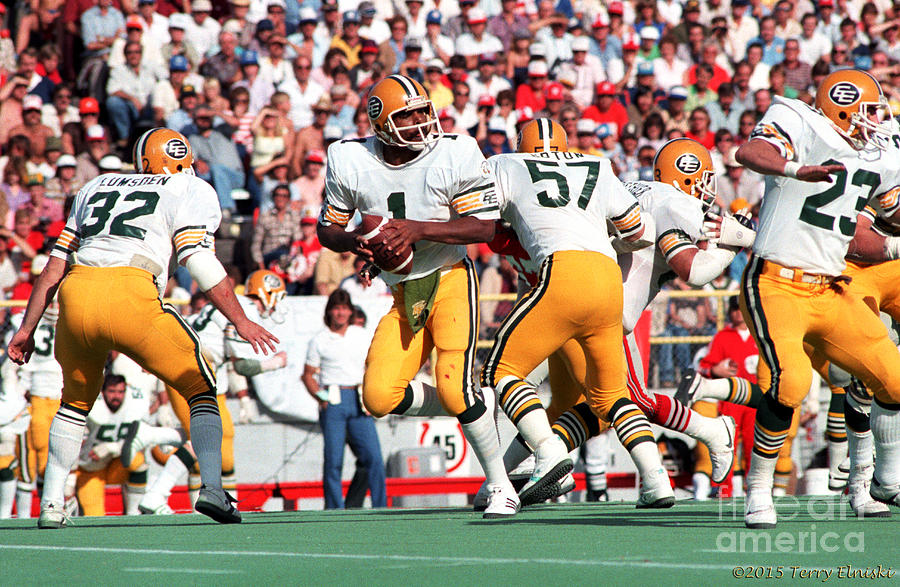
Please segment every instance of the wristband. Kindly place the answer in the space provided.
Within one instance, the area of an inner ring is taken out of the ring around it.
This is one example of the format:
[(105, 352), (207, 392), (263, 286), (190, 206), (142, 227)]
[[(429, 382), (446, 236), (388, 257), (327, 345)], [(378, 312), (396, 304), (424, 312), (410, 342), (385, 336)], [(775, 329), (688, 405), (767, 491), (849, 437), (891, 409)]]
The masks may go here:
[(802, 166), (798, 163), (793, 161), (787, 161), (784, 167), (783, 175), (787, 177), (793, 178), (797, 178), (797, 174), (799, 170)]

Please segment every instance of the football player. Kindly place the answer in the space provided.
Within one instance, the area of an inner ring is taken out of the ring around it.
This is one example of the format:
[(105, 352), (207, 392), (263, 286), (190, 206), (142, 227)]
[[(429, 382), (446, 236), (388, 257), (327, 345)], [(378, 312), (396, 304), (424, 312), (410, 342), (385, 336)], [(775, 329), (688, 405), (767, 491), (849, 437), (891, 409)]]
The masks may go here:
[(278, 339), (246, 318), (214, 253), (214, 233), (222, 217), (214, 189), (193, 174), (191, 148), (183, 134), (163, 128), (146, 131), (135, 144), (134, 159), (139, 175), (106, 174), (96, 178), (80, 189), (65, 227), (53, 248), (50, 260), (34, 285), (22, 324), (8, 345), (9, 358), (18, 363), (28, 362), (35, 348), (34, 332), (47, 305), (59, 289), (60, 313), (56, 335), (56, 357), (63, 369), (62, 403), (52, 423), (39, 528), (62, 528), (67, 522), (62, 509), (65, 477), (76, 462), (87, 416), (100, 391), (104, 364), (111, 349), (121, 351), (185, 396), (190, 406), (193, 441), (204, 484), (195, 509), (220, 522), (240, 522), (240, 515), (221, 486), (221, 449), (222, 427), (215, 396), (215, 375), (201, 353), (198, 339), (173, 308), (161, 304), (160, 296), (174, 248), (177, 262), (185, 267), (214, 304), (235, 324), (240, 335), (266, 354)]
[(877, 316), (852, 291), (844, 259), (855, 230), (858, 213), (872, 196), (887, 190), (880, 177), (897, 167), (896, 158), (885, 154), (892, 130), (880, 121), (887, 115), (887, 104), (878, 82), (866, 71), (839, 70), (826, 77), (817, 89), (815, 110), (800, 101), (776, 97), (746, 143), (736, 153), (739, 163), (768, 176), (753, 253), (741, 282), (741, 307), (760, 352), (758, 379), (764, 395), (757, 412), (744, 521), (749, 528), (773, 528), (778, 520), (772, 497), (773, 477), (778, 455), (795, 411), (811, 387), (811, 361), (804, 349), (804, 341), (840, 367), (860, 378), (873, 393), (872, 428), (877, 452), (875, 476), (885, 485), (900, 485), (900, 380), (900, 355)]
[[(0, 519), (11, 518), (14, 501), (16, 502), (19, 517), (30, 517), (30, 500), (27, 513), (23, 508), (26, 506), (17, 499), (16, 469), (25, 469), (25, 474), (20, 473), (20, 485), (28, 479), (28, 451), (26, 443), (26, 434), (29, 427), (30, 416), (25, 396), (17, 386), (14, 372), (10, 372), (4, 363), (2, 370), (3, 377), (0, 383)], [(27, 494), (31, 496), (31, 487)]]
[[(138, 514), (138, 502), (146, 487), (148, 467), (142, 453), (135, 453), (133, 458), (125, 454), (124, 448), (131, 433), (148, 413), (148, 404), (138, 388), (129, 388), (123, 375), (108, 374), (104, 379), (101, 391), (102, 401), (95, 402), (87, 418), (87, 435), (81, 448), (76, 486), (76, 495), (85, 516), (105, 516), (105, 485), (122, 485), (125, 513), (131, 515)], [(180, 443), (180, 437), (176, 432), (171, 439), (171, 443)]]
[[(703, 239), (704, 214), (715, 196), (714, 172), (708, 150), (690, 139), (676, 139), (664, 145), (656, 156), (654, 167), (658, 182), (628, 182), (624, 186), (635, 195), (643, 210), (651, 217), (658, 231), (656, 246), (619, 254), (617, 259), (624, 278), (624, 308), (625, 352), (628, 368), (628, 386), (632, 399), (654, 423), (685, 433), (709, 446), (713, 465), (712, 478), (719, 483), (727, 476), (732, 464), (734, 424), (729, 417), (713, 419), (698, 414), (666, 396), (655, 396), (645, 390), (642, 363), (632, 329), (649, 303), (654, 299), (667, 275), (677, 274), (693, 285), (703, 285), (718, 275), (732, 261), (736, 249), (732, 246), (698, 248), (698, 242)], [(553, 397), (547, 411), (554, 416), (554, 429), (564, 440), (567, 450), (573, 450), (600, 430), (585, 405), (578, 405), (578, 388), (569, 384), (554, 384), (567, 378), (567, 369), (580, 381), (585, 376), (584, 354), (569, 341), (550, 361), (550, 378)], [(513, 441), (504, 458), (508, 466), (528, 455), (524, 443)], [(540, 122), (536, 121), (523, 130), (519, 152), (528, 152), (541, 144), (529, 140), (529, 135)], [(734, 219), (726, 219), (726, 231), (734, 230)], [(517, 265), (524, 269), (530, 261), (519, 258)], [(746, 239), (752, 239), (752, 231), (744, 229)], [(721, 229), (717, 229), (719, 240), (723, 238)], [(724, 238), (734, 238), (730, 231)], [(694, 199), (686, 201), (684, 193)], [(556, 150), (564, 150), (562, 143)]]
[[(386, 272), (381, 275), (392, 288), (395, 304), (378, 325), (367, 357), (363, 393), (364, 406), (373, 416), (382, 417), (390, 413), (412, 416), (456, 416), (484, 471), (492, 491), (485, 518), (514, 516), (519, 509), (519, 500), (503, 469), (494, 412), (486, 407), (473, 373), (478, 325), (478, 279), (463, 244), (491, 241), (498, 212), (491, 177), (486, 163), (474, 139), (460, 135), (443, 135), (435, 108), (422, 85), (403, 75), (391, 75), (372, 86), (366, 108), (375, 137), (339, 141), (329, 146), (325, 202), (319, 219), (318, 234), (322, 245), (339, 252), (352, 251), (372, 261), (372, 252), (364, 239), (345, 229), (355, 211), (380, 215), (390, 219), (382, 230), (386, 245), (397, 252), (415, 244), (415, 253), (411, 274), (403, 276)], [(436, 349), (435, 389), (412, 380), (432, 350)]]
[[(263, 361), (257, 360), (250, 344), (238, 335), (233, 324), (212, 304), (206, 304), (196, 313), (186, 319), (200, 338), (204, 355), (217, 372), (217, 400), (223, 423), (222, 462), (222, 476), (225, 489), (236, 489), (234, 465), (234, 425), (226, 403), (228, 369), (231, 362), (239, 376), (250, 377), (259, 373), (278, 369), (286, 366), (287, 354), (281, 350)], [(143, 514), (171, 514), (168, 498), (175, 484), (187, 473), (192, 503), (201, 485), (196, 477), (196, 464), (191, 443), (188, 442), (166, 458), (163, 473), (154, 481), (138, 507)], [(286, 293), (284, 281), (272, 271), (258, 270), (248, 276), (244, 285), (244, 295), (237, 297), (245, 314), (255, 321), (263, 324), (273, 316)], [(190, 439), (190, 421), (188, 404), (169, 387), (168, 395), (177, 418)], [(139, 438), (146, 426), (142, 424), (139, 433), (134, 437), (135, 452), (156, 442)]]
[(614, 175), (607, 159), (567, 152), (564, 129), (550, 120), (540, 119), (523, 127), (519, 142), (520, 153), (497, 155), (488, 161), (494, 179), (501, 216), (511, 226), (530, 259), (541, 265), (537, 284), (518, 303), (503, 322), (482, 372), (482, 385), (495, 389), (505, 410), (519, 430), (527, 446), (535, 451), (535, 471), (520, 493), (524, 502), (539, 501), (551, 496), (554, 484), (573, 469), (566, 445), (552, 430), (533, 385), (525, 379), (538, 365), (567, 343), (574, 348), (569, 361), (581, 356), (586, 368), (582, 380), (592, 414), (610, 423), (635, 462), (643, 482), (637, 507), (662, 507), (674, 504), (674, 495), (661, 462), (647, 418), (629, 397), (622, 340), (623, 280), (607, 230), (608, 221), (626, 246), (645, 247), (653, 242), (653, 229), (647, 230), (639, 202)]

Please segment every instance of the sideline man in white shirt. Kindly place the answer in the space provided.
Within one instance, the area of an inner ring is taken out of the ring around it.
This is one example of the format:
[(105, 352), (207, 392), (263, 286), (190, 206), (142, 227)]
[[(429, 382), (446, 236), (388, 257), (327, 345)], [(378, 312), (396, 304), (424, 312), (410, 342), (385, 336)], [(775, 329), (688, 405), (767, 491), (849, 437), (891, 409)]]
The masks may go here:
[(323, 482), (324, 486), (325, 509), (344, 509), (341, 480), (346, 443), (358, 458), (358, 466), (366, 469), (373, 507), (386, 507), (385, 471), (379, 442), (372, 417), (363, 411), (360, 394), (364, 373), (365, 360), (371, 340), (371, 333), (360, 327), (351, 324), (353, 307), (350, 295), (342, 289), (337, 289), (330, 295), (326, 304), (324, 318), (326, 328), (315, 335), (309, 344), (304, 372), (301, 378), (308, 391), (320, 403), (320, 423), (324, 438)]

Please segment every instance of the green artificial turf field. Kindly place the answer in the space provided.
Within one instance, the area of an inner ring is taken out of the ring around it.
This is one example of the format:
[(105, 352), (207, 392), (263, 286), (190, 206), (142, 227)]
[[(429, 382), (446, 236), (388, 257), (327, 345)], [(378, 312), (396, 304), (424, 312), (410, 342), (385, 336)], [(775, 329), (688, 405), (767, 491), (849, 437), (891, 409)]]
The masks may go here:
[[(485, 520), (468, 509), (454, 508), (295, 512), (246, 514), (242, 525), (220, 526), (199, 515), (75, 518), (74, 525), (62, 530), (37, 530), (35, 520), (7, 520), (0, 523), (0, 557), (4, 585), (144, 585), (208, 584), (213, 585), (530, 585), (704, 585), (737, 582), (735, 576), (750, 573), (775, 584), (800, 581), (801, 572), (820, 571), (819, 583), (832, 571), (827, 583), (871, 583), (872, 579), (846, 580), (838, 575), (857, 570), (900, 567), (896, 520), (857, 520), (836, 497), (780, 501), (778, 529), (751, 532), (742, 525), (742, 501), (679, 502), (670, 510), (636, 510), (631, 503), (589, 504), (550, 504), (528, 508), (511, 520)], [(893, 584), (900, 579), (882, 577), (877, 584)]]

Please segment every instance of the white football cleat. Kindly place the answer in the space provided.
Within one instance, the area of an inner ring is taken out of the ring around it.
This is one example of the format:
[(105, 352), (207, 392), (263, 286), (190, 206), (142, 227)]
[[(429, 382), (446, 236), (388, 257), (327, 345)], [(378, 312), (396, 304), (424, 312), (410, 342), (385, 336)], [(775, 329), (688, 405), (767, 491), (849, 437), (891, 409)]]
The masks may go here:
[(713, 482), (720, 483), (725, 480), (733, 465), (735, 455), (734, 444), (734, 439), (736, 426), (734, 420), (731, 416), (720, 416), (715, 419), (721, 422), (722, 426), (715, 442), (712, 442), (707, 445), (712, 466), (712, 473), (711, 478)]
[(59, 529), (65, 527), (69, 524), (69, 518), (61, 504), (51, 503), (42, 504), (41, 511), (38, 521), (38, 528), (43, 529)]
[(673, 396), (674, 399), (689, 408), (694, 403), (696, 394), (702, 381), (702, 376), (693, 369), (686, 371)]
[(483, 518), (488, 519), (508, 518), (516, 515), (520, 508), (520, 501), (511, 484), (507, 483), (499, 485), (493, 485), (489, 486), (489, 494), (487, 502), (487, 506), (484, 511)]
[(473, 509), (477, 512), (483, 511), (487, 508), (490, 495), (490, 490), (487, 481), (485, 480), (480, 487), (473, 500)]
[(873, 478), (870, 488), (870, 495), (876, 500), (885, 504), (892, 505), (900, 507), (900, 484), (895, 484), (887, 486), (884, 486), (879, 483), (877, 479)]
[(848, 484), (850, 473), (850, 461), (849, 457), (846, 457), (837, 464), (832, 463), (829, 468), (828, 488), (832, 491), (841, 491), (848, 486)]
[(529, 480), (520, 492), (519, 497), (522, 506), (540, 503), (557, 496), (558, 486), (557, 482), (573, 470), (574, 466), (564, 442), (555, 434), (542, 442), (535, 451), (535, 468)]
[(555, 485), (554, 497), (550, 499), (560, 498), (575, 489), (576, 483), (571, 472), (562, 477)]
[(849, 480), (848, 487), (848, 494), (850, 505), (857, 517), (861, 518), (874, 517), (891, 517), (891, 512), (889, 506), (873, 499), (870, 493), (871, 480), (874, 472), (874, 464), (855, 466)]
[(754, 490), (750, 489), (747, 493), (745, 505), (745, 526), (752, 529), (770, 529), (775, 528), (777, 521), (777, 516), (771, 491), (761, 490)]
[(662, 509), (671, 507), (675, 504), (675, 499), (668, 474), (662, 467), (656, 472), (641, 479), (641, 486), (638, 500), (636, 504), (636, 508), (641, 509)]
[(168, 504), (167, 498), (159, 493), (151, 492), (147, 492), (143, 497), (138, 507), (141, 514), (154, 515), (171, 515), (175, 513)]

